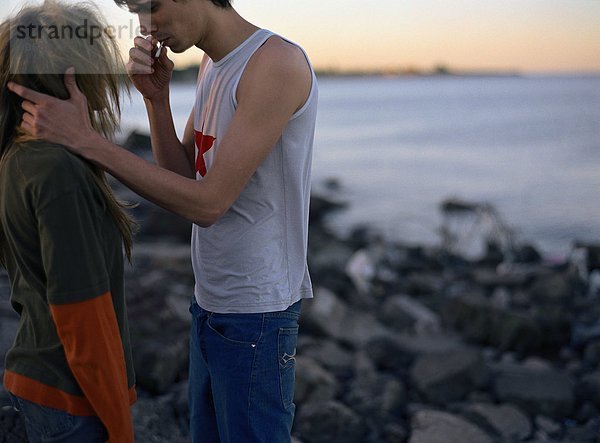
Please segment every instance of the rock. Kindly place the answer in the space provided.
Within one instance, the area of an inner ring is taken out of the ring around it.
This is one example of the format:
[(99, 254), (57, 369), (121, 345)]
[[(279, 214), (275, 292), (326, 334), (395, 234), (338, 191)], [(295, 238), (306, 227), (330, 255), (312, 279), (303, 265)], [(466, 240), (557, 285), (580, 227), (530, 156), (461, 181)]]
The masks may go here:
[[(318, 286), (327, 288), (339, 294), (344, 294), (355, 290), (354, 285), (345, 272), (345, 266), (353, 254), (353, 250), (349, 245), (334, 238), (328, 233), (323, 233), (315, 235), (314, 227), (310, 234), (311, 241), (308, 252), (308, 262), (312, 279)], [(324, 237), (320, 240), (314, 240), (320, 236)]]
[(372, 244), (372, 243), (380, 241), (380, 233), (376, 231), (373, 227), (366, 225), (358, 225), (352, 229), (347, 239), (348, 242), (357, 250), (365, 248)]
[(504, 287), (500, 286), (495, 288), (491, 296), (491, 300), (492, 304), (495, 308), (505, 310), (510, 308), (511, 303), (512, 299), (512, 295), (510, 291)]
[(600, 370), (591, 373), (586, 375), (581, 378), (577, 384), (576, 390), (578, 399), (585, 401), (589, 401), (593, 402), (596, 406), (600, 407)]
[(483, 345), (492, 345), (504, 351), (513, 350), (521, 354), (538, 351), (558, 353), (563, 347), (569, 343), (570, 335), (570, 321), (565, 310), (548, 308), (532, 311), (499, 309), (493, 305), (491, 301), (481, 295), (465, 295), (449, 299), (442, 313), (444, 323), (461, 332), (467, 339)]
[(567, 441), (571, 443), (597, 443), (600, 439), (600, 431), (596, 429), (585, 426), (575, 426), (567, 428), (564, 437), (564, 441)]
[(329, 269), (330, 270), (335, 270), (338, 272), (344, 270), (347, 264), (353, 255), (353, 250), (345, 244), (339, 241), (331, 241), (326, 247), (320, 248), (319, 252), (313, 255), (310, 260), (311, 269), (313, 268), (318, 272)]
[(514, 252), (514, 260), (519, 263), (538, 264), (542, 261), (542, 256), (537, 249), (533, 245), (525, 244), (517, 247), (517, 248)]
[(573, 328), (572, 335), (572, 342), (573, 346), (578, 347), (586, 346), (589, 343), (597, 341), (600, 341), (600, 321), (593, 324), (575, 324)]
[(301, 317), (301, 323), (303, 330), (330, 337), (352, 348), (358, 349), (362, 347), (374, 337), (388, 334), (387, 329), (377, 321), (373, 314), (355, 309), (346, 304), (330, 291), (323, 288), (317, 288), (315, 298), (303, 304), (303, 311)]
[(167, 242), (140, 243), (135, 244), (133, 251), (135, 268), (137, 273), (135, 277), (143, 282), (147, 279), (149, 272), (156, 271), (160, 272), (167, 287), (179, 281), (183, 278), (190, 289), (189, 296), (191, 299), (194, 282), (193, 272), (191, 264), (190, 248), (189, 244), (175, 244)]
[(335, 377), (326, 370), (317, 362), (311, 358), (298, 355), (296, 361), (296, 377), (295, 394), (294, 399), (297, 404), (301, 405), (310, 401), (317, 402), (323, 402), (333, 400), (338, 394), (340, 387)]
[(194, 286), (193, 274), (191, 270), (189, 246), (164, 243), (149, 244), (139, 243), (134, 248), (134, 267), (127, 267), (126, 286), (130, 332), (137, 382), (140, 387), (154, 394), (164, 394), (172, 384), (186, 378), (188, 369), (188, 348), (191, 319), (189, 308)]
[(132, 408), (132, 412), (135, 437), (136, 441), (147, 443), (187, 443), (189, 440), (185, 432), (182, 431), (179, 425), (168, 396), (165, 396), (154, 399), (146, 398), (139, 398)]
[(467, 202), (454, 199), (449, 199), (441, 202), (440, 207), (443, 217), (442, 225), (439, 230), (441, 235), (444, 249), (451, 253), (461, 256), (473, 261), (479, 261), (488, 258), (490, 250), (497, 250), (502, 254), (509, 253), (514, 242), (512, 231), (504, 223), (494, 207), (486, 203)]
[(334, 211), (338, 211), (347, 207), (346, 203), (338, 201), (314, 194), (312, 193), (310, 203), (310, 209), (309, 224), (317, 224), (322, 223), (325, 217)]
[(476, 403), (466, 407), (463, 412), (472, 422), (477, 423), (481, 427), (502, 438), (507, 441), (520, 441), (524, 440), (530, 436), (532, 432), (532, 425), (528, 417), (515, 406), (508, 404), (497, 405), (486, 403)]
[(377, 429), (401, 416), (403, 406), (406, 402), (406, 394), (404, 386), (399, 380), (391, 376), (375, 374), (371, 376), (365, 376), (357, 378), (350, 384), (348, 391), (344, 398), (345, 403), (361, 416), (368, 418), (369, 422), (374, 423)]
[(552, 438), (558, 438), (562, 433), (562, 428), (560, 424), (553, 420), (547, 417), (541, 415), (537, 415), (534, 419), (534, 422), (539, 431), (540, 431), (545, 435)]
[(530, 288), (530, 292), (533, 302), (540, 304), (557, 304), (569, 306), (571, 304), (574, 293), (574, 286), (573, 277), (566, 273), (557, 274), (552, 272), (551, 274), (538, 276)]
[(169, 291), (156, 284), (157, 287), (139, 291), (132, 295), (128, 310), (133, 359), (136, 373), (137, 384), (146, 390), (155, 394), (165, 393), (172, 384), (186, 376), (188, 368), (189, 338), (189, 330), (191, 323), (191, 317), (187, 311), (190, 301), (190, 296), (166, 295)]
[(138, 151), (152, 151), (151, 139), (149, 135), (145, 133), (142, 133), (136, 130), (130, 132), (126, 139), (122, 142), (121, 146), (129, 150), (137, 152)]
[(408, 430), (400, 424), (394, 423), (390, 423), (384, 427), (382, 435), (384, 443), (405, 443), (408, 438)]
[(160, 239), (187, 245), (188, 249), (190, 243), (192, 226), (191, 222), (181, 217), (163, 209), (150, 201), (142, 200), (134, 211), (134, 214), (139, 223), (140, 229), (135, 238), (141, 240), (153, 240)]
[(15, 410), (12, 406), (0, 406), (0, 443), (26, 443), (28, 442), (23, 415)]
[(373, 376), (377, 373), (377, 369), (374, 362), (370, 359), (365, 350), (361, 350), (354, 354), (353, 369), (354, 378), (367, 377)]
[(592, 367), (600, 366), (600, 340), (594, 340), (587, 344), (584, 351), (584, 358), (583, 356), (585, 362)]
[(351, 378), (353, 374), (353, 362), (354, 360), (352, 352), (345, 349), (332, 340), (322, 339), (317, 340), (312, 340), (310, 344), (298, 345), (298, 354), (304, 357), (312, 358), (328, 371), (338, 378), (347, 379)]
[(505, 367), (498, 375), (494, 381), (493, 389), (499, 400), (503, 402), (513, 403), (531, 414), (541, 414), (556, 418), (561, 418), (569, 416), (573, 410), (574, 404), (574, 385), (571, 379), (564, 373), (553, 370), (533, 370), (515, 365), (511, 367)]
[(521, 365), (525, 368), (533, 370), (552, 370), (553, 367), (551, 363), (548, 361), (538, 357), (528, 357), (522, 360)]
[(411, 377), (417, 387), (429, 402), (440, 405), (464, 399), (468, 393), (484, 386), (488, 383), (489, 375), (481, 357), (477, 351), (469, 349), (458, 351), (425, 355), (418, 357), (410, 372)]
[(573, 251), (580, 250), (584, 252), (585, 262), (586, 267), (588, 272), (595, 270), (600, 270), (600, 244), (594, 244), (578, 241), (573, 245)]
[(412, 433), (408, 443), (448, 443), (452, 442), (469, 443), (493, 443), (494, 441), (488, 434), (474, 424), (458, 416), (444, 412), (433, 410), (423, 410), (414, 414), (411, 420)]
[(472, 274), (473, 279), (476, 283), (486, 287), (492, 288), (500, 286), (502, 287), (511, 288), (522, 285), (527, 281), (527, 276), (521, 273), (500, 273), (495, 269), (483, 268), (475, 269)]
[(188, 360), (189, 338), (181, 336), (174, 336), (163, 332), (143, 339), (136, 337), (134, 341), (133, 356), (137, 385), (154, 394), (160, 394), (166, 392), (172, 384), (187, 372)]
[(345, 266), (345, 271), (352, 281), (357, 289), (362, 294), (369, 294), (371, 287), (371, 282), (376, 274), (376, 263), (368, 252), (367, 250), (359, 250), (352, 255)]
[(592, 299), (596, 299), (600, 298), (600, 270), (596, 269), (589, 273), (588, 297)]
[(296, 432), (299, 438), (307, 442), (314, 443), (363, 443), (363, 438), (367, 431), (367, 427), (362, 418), (346, 406), (336, 401), (329, 401), (324, 403), (314, 402), (304, 405), (300, 409), (296, 419)]
[(417, 300), (409, 296), (403, 295), (395, 295), (386, 299), (381, 309), (379, 317), (382, 322), (392, 328), (402, 332), (413, 332), (418, 335), (434, 334), (440, 332), (441, 329), (439, 316)]
[(380, 370), (398, 372), (408, 372), (409, 367), (418, 355), (425, 354), (442, 353), (451, 352), (464, 349), (465, 345), (461, 342), (459, 338), (447, 333), (443, 335), (417, 337), (406, 334), (400, 334), (375, 337), (365, 345), (365, 351)]
[(591, 402), (585, 402), (579, 407), (574, 419), (580, 423), (584, 423), (592, 419), (600, 417), (600, 409)]

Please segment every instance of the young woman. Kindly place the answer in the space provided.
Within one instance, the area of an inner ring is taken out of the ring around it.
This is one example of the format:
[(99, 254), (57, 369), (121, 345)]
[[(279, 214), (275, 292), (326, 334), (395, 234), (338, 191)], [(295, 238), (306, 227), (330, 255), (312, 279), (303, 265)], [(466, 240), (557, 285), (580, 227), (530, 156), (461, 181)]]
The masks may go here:
[(47, 1), (43, 5), (26, 8), (0, 25), (0, 260), (9, 273), (12, 288), (11, 304), (20, 316), (20, 324), (14, 345), (6, 355), (4, 385), (11, 395), (15, 408), (24, 413), (28, 436), (31, 442), (133, 442), (133, 433), (130, 406), (136, 398), (123, 285), (123, 248), (130, 258), (132, 239), (132, 222), (115, 198), (100, 170), (60, 146), (27, 136), (19, 127), (19, 122), (28, 120), (27, 109), (23, 109), (21, 99), (6, 88), (8, 81), (15, 81), (37, 91), (63, 99), (70, 97), (63, 72), (74, 66), (77, 87), (87, 96), (89, 118), (95, 130), (107, 136), (116, 129), (120, 116), (121, 73), (125, 71), (116, 42), (108, 32), (97, 32), (109, 29), (94, 7)]

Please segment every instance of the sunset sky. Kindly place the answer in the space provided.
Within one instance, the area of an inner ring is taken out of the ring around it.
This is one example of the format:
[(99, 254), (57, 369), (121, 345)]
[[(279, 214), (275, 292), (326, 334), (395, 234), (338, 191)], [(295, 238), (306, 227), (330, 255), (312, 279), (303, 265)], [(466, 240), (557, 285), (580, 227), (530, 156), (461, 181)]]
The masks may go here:
[[(363, 0), (234, 0), (234, 6), (242, 15), (257, 25), (268, 28), (301, 44), (308, 52), (316, 67), (340, 69), (399, 68), (413, 67), (426, 69), (438, 64), (443, 64), (456, 69), (513, 69), (530, 72), (573, 71), (600, 71), (600, 0), (386, 0), (371, 2)], [(137, 24), (135, 16), (117, 8), (111, 0), (95, 0), (113, 25)], [(179, 66), (199, 61), (201, 54), (200, 50), (193, 49), (175, 58)], [(0, 18), (4, 18), (25, 3), (21, 0), (2, 0)], [(125, 53), (130, 44), (129, 35), (125, 35), (122, 44)]]

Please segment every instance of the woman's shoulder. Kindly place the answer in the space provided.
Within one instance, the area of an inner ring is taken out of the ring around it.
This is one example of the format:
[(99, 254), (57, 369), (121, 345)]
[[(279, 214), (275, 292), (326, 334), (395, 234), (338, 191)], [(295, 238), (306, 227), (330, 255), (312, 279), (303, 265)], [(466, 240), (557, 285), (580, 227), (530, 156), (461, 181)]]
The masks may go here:
[(19, 144), (13, 147), (13, 151), (7, 159), (4, 169), (11, 179), (21, 182), (25, 187), (29, 188), (34, 192), (43, 190), (56, 195), (79, 189), (89, 181), (89, 168), (82, 159), (69, 152), (64, 146), (40, 141)]
[(14, 152), (8, 160), (7, 165), (13, 166), (18, 169), (30, 179), (42, 181), (72, 179), (79, 177), (84, 177), (87, 167), (82, 159), (71, 153), (64, 146), (41, 141), (36, 141), (19, 144), (13, 147)]

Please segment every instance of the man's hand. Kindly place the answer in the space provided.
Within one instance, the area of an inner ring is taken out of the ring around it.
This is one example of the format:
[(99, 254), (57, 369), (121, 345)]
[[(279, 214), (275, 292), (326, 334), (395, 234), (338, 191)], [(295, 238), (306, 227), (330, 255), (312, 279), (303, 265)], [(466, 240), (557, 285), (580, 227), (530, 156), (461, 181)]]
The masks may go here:
[(21, 127), (27, 133), (41, 139), (66, 146), (76, 150), (91, 138), (100, 136), (92, 127), (89, 114), (87, 99), (77, 86), (74, 69), (68, 68), (64, 77), (65, 85), (71, 98), (64, 100), (37, 92), (12, 82), (7, 83), (8, 89), (23, 98), (22, 107), (24, 111)]
[(168, 89), (174, 67), (174, 63), (167, 57), (167, 48), (164, 46), (158, 59), (152, 56), (155, 50), (156, 40), (151, 41), (141, 37), (134, 38), (134, 47), (129, 50), (129, 60), (126, 66), (127, 72), (132, 82), (138, 91), (143, 95), (145, 99), (150, 100), (168, 95)]

